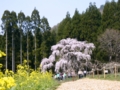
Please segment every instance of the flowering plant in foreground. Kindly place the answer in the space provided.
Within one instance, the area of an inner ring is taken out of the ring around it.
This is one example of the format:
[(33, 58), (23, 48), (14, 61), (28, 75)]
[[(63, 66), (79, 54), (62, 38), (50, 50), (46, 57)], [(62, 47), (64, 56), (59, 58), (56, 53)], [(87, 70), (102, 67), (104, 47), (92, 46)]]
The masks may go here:
[(12, 77), (2, 77), (4, 78), (0, 78), (0, 90), (10, 90), (12, 87), (16, 85), (15, 82), (14, 78)]
[(0, 57), (5, 56), (6, 56), (6, 54), (0, 50)]
[[(7, 69), (4, 74), (1, 70), (1, 69), (3, 65), (1, 63), (0, 66), (0, 90), (45, 90), (50, 88), (54, 86), (55, 84), (56, 86), (56, 83), (54, 79), (52, 77), (52, 72), (47, 72), (41, 73), (40, 70), (37, 70), (35, 71), (29, 68), (29, 66), (27, 64), (27, 60), (24, 60), (24, 61), (22, 65), (18, 65), (17, 68), (17, 72), (15, 73)], [(4, 56), (3, 55), (3, 52), (2, 55), (0, 50), (0, 57)]]
[(31, 70), (30, 71), (28, 76), (28, 71), (22, 69), (26, 67), (22, 66), (19, 66), (23, 68), (18, 69), (17, 71), (20, 71), (14, 74), (12, 71), (6, 70), (4, 75), (2, 72), (1, 72), (3, 76), (1, 77), (0, 78), (0, 90), (46, 90), (46, 89), (51, 87), (55, 85), (56, 84), (55, 81), (52, 77), (52, 72), (47, 72), (41, 73), (38, 69), (37, 71)]
[[(1, 69), (3, 65), (0, 63), (0, 90), (10, 90), (12, 87), (15, 86), (16, 84), (15, 84), (15, 81), (14, 78), (12, 77), (12, 75), (9, 75), (10, 74), (8, 70), (5, 71), (5, 75), (3, 74), (3, 72), (1, 72)], [(2, 57), (2, 56), (6, 56), (6, 54), (0, 50), (0, 57)], [(10, 71), (12, 73), (12, 71)], [(9, 74), (7, 75), (7, 74)], [(9, 75), (9, 76), (8, 76)]]
[(52, 78), (52, 74), (51, 70), (50, 72), (45, 72), (43, 73), (39, 71), (40, 70), (35, 71), (31, 69), (30, 68), (28, 73), (28, 68), (26, 68), (26, 63), (24, 66), (20, 65), (18, 65), (17, 73), (13, 73), (12, 71), (8, 70), (5, 71), (5, 74), (2, 74), (4, 73), (0, 71), (0, 90), (46, 90), (46, 89), (51, 87), (55, 85), (56, 83), (54, 79)]
[(27, 62), (25, 59), (24, 62), (22, 65), (18, 65), (17, 68), (17, 72), (15, 73), (7, 69), (4, 74), (1, 70), (1, 69), (3, 65), (1, 63), (0, 66), (0, 90), (45, 90), (50, 88), (54, 86), (55, 84), (56, 86), (56, 83), (54, 79), (52, 77), (52, 72), (47, 72), (41, 73), (40, 70), (37, 70), (35, 71), (29, 68), (28, 64), (27, 66)]

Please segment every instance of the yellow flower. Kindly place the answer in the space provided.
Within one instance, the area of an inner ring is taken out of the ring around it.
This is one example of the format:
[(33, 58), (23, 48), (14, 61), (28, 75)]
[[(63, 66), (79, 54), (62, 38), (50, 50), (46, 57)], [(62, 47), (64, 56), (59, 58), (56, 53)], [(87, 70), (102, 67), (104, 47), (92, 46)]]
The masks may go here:
[[(0, 79), (0, 86), (4, 86), (5, 83), (3, 79)], [(0, 88), (0, 90), (1, 90), (1, 89)]]
[(6, 54), (0, 50), (0, 57), (5, 56), (6, 56)]
[(0, 78), (4, 76), (3, 72), (0, 72)]
[(2, 54), (0, 52), (0, 57), (2, 57)]
[(26, 64), (27, 62), (27, 60), (22, 61)]
[(3, 65), (0, 63), (0, 67), (1, 69)]
[(8, 71), (9, 72), (7, 68), (5, 71), (5, 75), (8, 75)]
[(13, 76), (14, 72), (12, 71), (9, 71)]
[(5, 87), (0, 87), (0, 90), (5, 90)]
[[(4, 77), (0, 79), (0, 83), (1, 89), (0, 90), (4, 90), (5, 87), (5, 90), (8, 89), (9, 89), (17, 84), (15, 84), (15, 79), (14, 81), (13, 77)], [(1, 88), (4, 87), (3, 89)]]

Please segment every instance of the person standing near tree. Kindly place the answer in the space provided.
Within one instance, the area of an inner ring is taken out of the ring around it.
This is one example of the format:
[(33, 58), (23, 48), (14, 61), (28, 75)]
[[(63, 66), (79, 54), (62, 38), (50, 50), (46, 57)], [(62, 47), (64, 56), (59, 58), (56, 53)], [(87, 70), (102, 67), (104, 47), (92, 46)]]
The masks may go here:
[(85, 69), (83, 72), (84, 73), (84, 77), (86, 77), (86, 73), (87, 73)]
[(79, 79), (83, 77), (83, 73), (80, 69), (78, 72)]
[(65, 80), (66, 76), (67, 76), (65, 72), (63, 74), (63, 80)]

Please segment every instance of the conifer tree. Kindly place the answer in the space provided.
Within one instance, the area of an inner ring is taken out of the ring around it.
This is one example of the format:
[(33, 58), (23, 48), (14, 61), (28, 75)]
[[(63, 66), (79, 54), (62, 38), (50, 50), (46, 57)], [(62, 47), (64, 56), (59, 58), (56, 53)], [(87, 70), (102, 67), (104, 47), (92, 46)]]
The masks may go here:
[(109, 28), (110, 29), (114, 28), (115, 26), (117, 28), (115, 24), (117, 17), (116, 19), (117, 14), (116, 13), (117, 9), (117, 5), (115, 1), (113, 0), (112, 2), (108, 2), (108, 0), (105, 4), (102, 16), (102, 26), (101, 27), (103, 28), (101, 28), (103, 31)]
[(34, 51), (35, 55), (35, 63), (34, 61), (35, 67), (35, 71), (37, 67), (36, 66), (37, 57), (36, 52), (37, 47), (37, 43), (36, 40), (37, 42), (36, 33), (37, 28), (41, 27), (40, 26), (40, 18), (39, 11), (35, 8), (32, 13), (31, 18), (32, 24), (33, 22), (34, 30), (34, 37), (35, 47)]
[(71, 36), (71, 32), (70, 34), (71, 30), (70, 26), (71, 28), (71, 22), (70, 24), (71, 18), (69, 12), (67, 12), (66, 16), (60, 23), (58, 27), (57, 40), (58, 41), (66, 37), (70, 37)]
[(24, 27), (23, 23), (24, 25), (25, 16), (23, 12), (20, 12), (18, 15), (18, 25), (20, 33), (20, 64), (22, 64), (22, 36)]
[(80, 37), (82, 40), (86, 40), (90, 42), (96, 42), (97, 40), (97, 35), (99, 26), (100, 28), (101, 22), (101, 14), (95, 4), (90, 3), (89, 7), (90, 8), (86, 9), (86, 12), (82, 14), (81, 21), (81, 31), (82, 29)]
[(8, 69), (8, 29), (10, 21), (10, 11), (6, 10), (5, 10), (2, 17), (2, 29), (4, 30), (6, 38), (6, 69)]
[(12, 71), (15, 72), (15, 32), (17, 29), (17, 17), (16, 12), (12, 11), (11, 14), (11, 23), (10, 21), (11, 28), (12, 32), (11, 30), (12, 34)]
[(77, 9), (76, 9), (71, 21), (71, 30), (72, 28), (71, 32), (71, 36), (72, 38), (76, 38), (76, 39), (80, 40), (81, 28), (80, 27), (81, 19), (79, 18), (81, 18), (79, 13)]

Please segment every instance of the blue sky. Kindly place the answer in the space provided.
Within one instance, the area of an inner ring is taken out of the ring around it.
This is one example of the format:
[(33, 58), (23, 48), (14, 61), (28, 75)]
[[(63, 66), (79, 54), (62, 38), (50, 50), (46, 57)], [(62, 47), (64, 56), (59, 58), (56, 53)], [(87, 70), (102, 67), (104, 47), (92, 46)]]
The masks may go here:
[[(67, 11), (69, 12), (71, 17), (72, 17), (76, 8), (79, 12), (80, 13), (81, 13), (86, 10), (86, 8), (90, 7), (89, 6), (90, 1), (91, 2), (95, 2), (97, 7), (98, 7), (99, 9), (100, 5), (105, 4), (106, 0), (1, 0), (0, 3), (0, 18), (2, 18), (2, 16), (5, 10), (14, 11), (18, 14), (20, 11), (24, 12), (25, 15), (31, 16), (31, 14), (35, 7), (39, 11), (40, 17), (41, 19), (44, 15), (47, 18), (50, 25), (52, 27), (58, 23), (64, 18), (65, 18)], [(2, 23), (0, 19), (0, 24)], [(110, 1), (112, 0), (108, 0)], [(116, 1), (118, 0), (114, 0)]]

